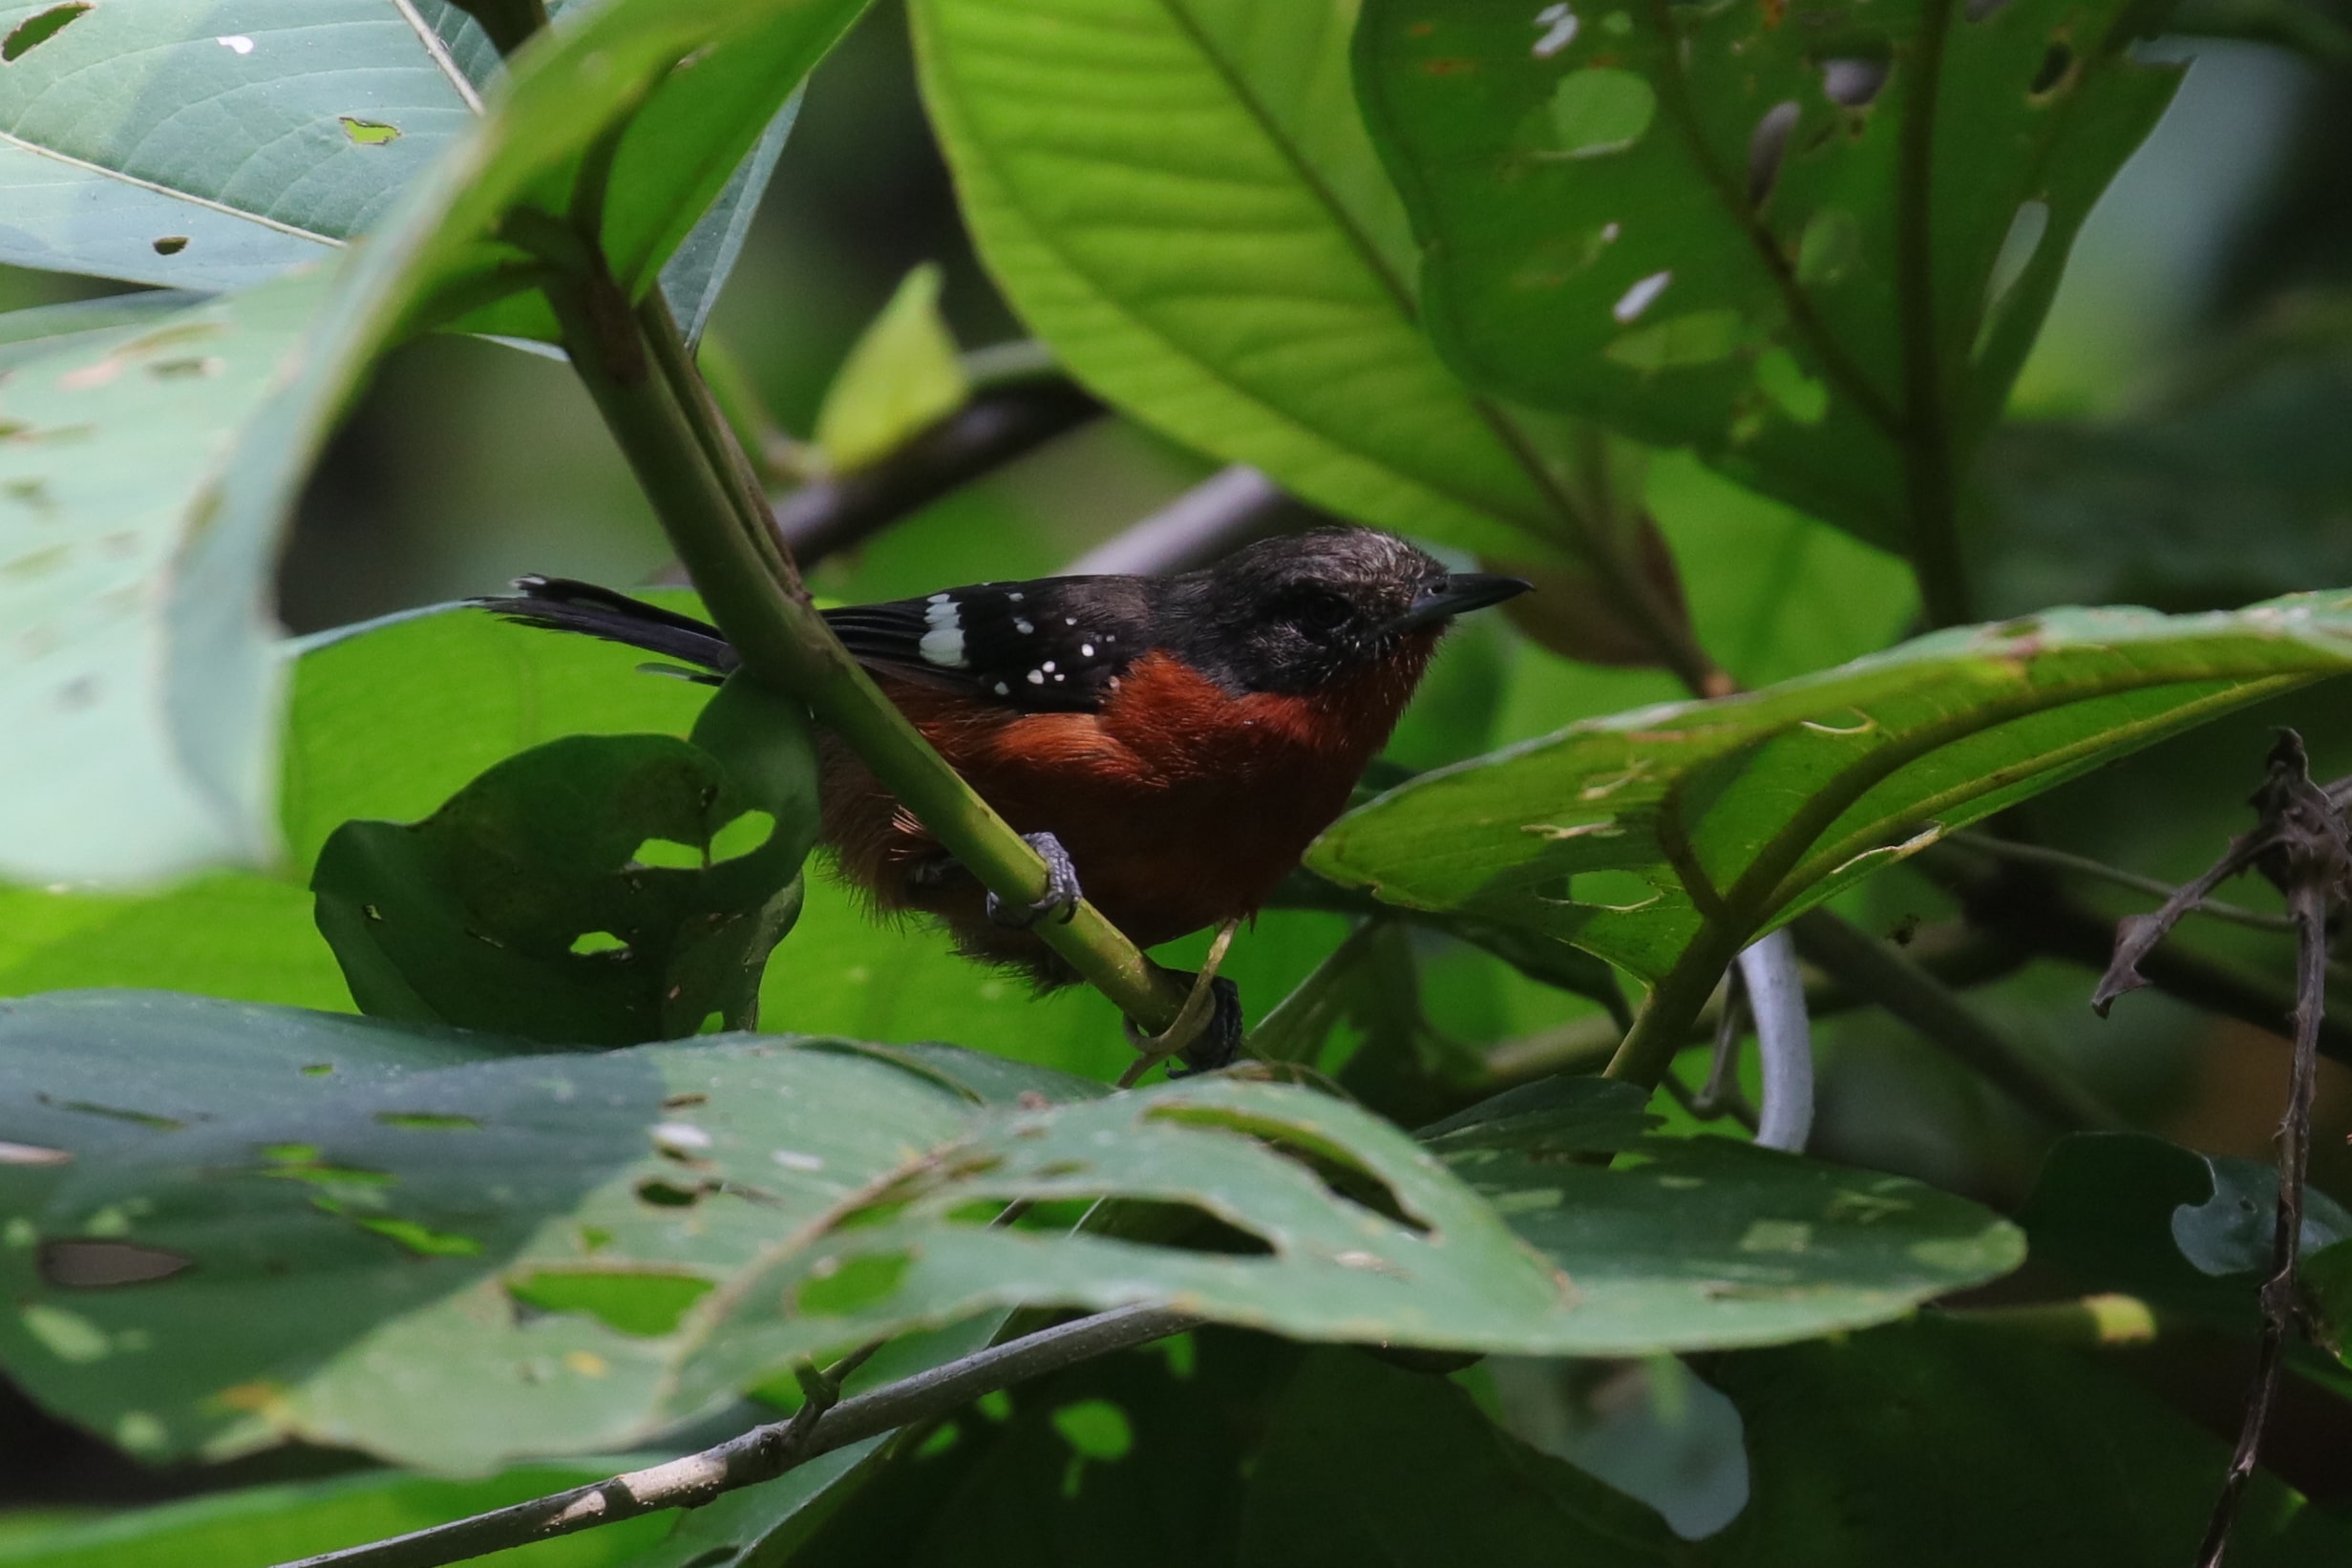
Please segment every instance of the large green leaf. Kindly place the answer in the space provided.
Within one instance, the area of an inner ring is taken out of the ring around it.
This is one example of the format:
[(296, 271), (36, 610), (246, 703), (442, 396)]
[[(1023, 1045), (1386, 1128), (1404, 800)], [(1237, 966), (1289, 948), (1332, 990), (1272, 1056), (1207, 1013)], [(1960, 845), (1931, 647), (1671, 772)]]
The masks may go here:
[[(1485, 1201), (1404, 1134), (1350, 1106), (1297, 1088), (1213, 1079), (1105, 1097), (1098, 1085), (958, 1050), (741, 1035), (590, 1055), (521, 1056), (494, 1035), (408, 1035), (371, 1021), (166, 997), (93, 993), (10, 1004), (0, 1013), (0, 1283), (16, 1309), (0, 1323), (0, 1363), (39, 1400), (141, 1454), (222, 1453), (289, 1435), (443, 1468), (486, 1469), (518, 1454), (611, 1448), (727, 1403), (794, 1361), (922, 1328), (985, 1329), (1004, 1307), (1158, 1303), (1297, 1337), (1552, 1353), (1748, 1343), (1900, 1314), (1922, 1294), (1982, 1279), (2014, 1261), (2008, 1231), (1981, 1209), (1888, 1178), (1854, 1177), (1790, 1159), (1779, 1170), (1693, 1166), (1716, 1195), (1677, 1186), (1682, 1172), (1588, 1173), (1583, 1233), (1534, 1226), (1550, 1258), (1507, 1227), (1563, 1201), (1558, 1160), (1626, 1132), (1622, 1094), (1537, 1125), (1519, 1100), (1441, 1152), (1476, 1155)], [(1069, 1216), (1107, 1197), (1178, 1220), (1212, 1218), (1207, 1246), (1060, 1229)], [(1629, 1233), (1666, 1234), (1686, 1202), (1705, 1246), (1613, 1261)], [(1007, 1203), (1040, 1204), (1028, 1222), (986, 1224)], [(1735, 1212), (1748, 1177), (1762, 1196), (1745, 1223)]]
[(1666, 444), (1690, 444), (1749, 480), (1871, 539), (1899, 544), (1916, 492), (1948, 485), (1953, 462), (1998, 413), (2092, 201), (2167, 106), (2177, 73), (2127, 58), (2139, 20), (2131, 0), (1907, 1), (1531, 7), (1518, 0), (1368, 0), (1356, 53), (1367, 117), (1425, 245), (1424, 297), (1433, 336), (1476, 386), (1590, 417)]
[[(1703, 1561), (1724, 1568), (1976, 1568), (1992, 1560), (2024, 1568), (2069, 1568), (2082, 1563), (2162, 1566), (2192, 1561), (2227, 1461), (2227, 1443), (2124, 1376), (2085, 1357), (1979, 1326), (1927, 1319), (1838, 1341), (1724, 1357), (1709, 1366), (1709, 1380), (1737, 1402), (1748, 1429), (1753, 1493), (1748, 1510), (1703, 1548)], [(2267, 1473), (2257, 1471), (2231, 1538), (2230, 1562), (2285, 1568), (2341, 1561), (2352, 1552), (2352, 1533)]]
[[(387, 1471), (311, 1483), (252, 1487), (10, 1536), (0, 1543), (0, 1568), (257, 1568), (394, 1536), (603, 1479), (634, 1464), (626, 1459), (520, 1468), (480, 1480), (450, 1480)], [(655, 1515), (536, 1545), (527, 1552), (495, 1559), (515, 1568), (623, 1568), (660, 1540), (667, 1521)]]
[[(417, 323), (461, 315), (477, 324), (517, 327), (481, 309), (531, 285), (498, 230), (519, 209), (569, 212), (590, 148), (618, 131), (602, 233), (621, 277), (645, 288), (789, 93), (859, 8), (859, 0), (751, 0), (688, 12), (648, 0), (617, 0), (533, 49), (486, 114), (412, 185), (397, 209), (324, 289), (316, 279), (270, 285), (251, 302), (216, 306), (125, 337), (126, 361), (108, 361), (89, 340), (57, 360), (19, 368), (5, 394), (7, 418), (53, 439), (11, 442), (5, 530), (38, 528), (45, 485), (79, 502), (102, 563), (118, 522), (146, 518), (146, 537), (117, 547), (145, 570), (91, 565), (92, 598), (70, 595), (54, 580), (9, 588), (6, 630), (21, 663), (0, 685), (0, 701), (18, 710), (48, 703), (104, 715), (0, 784), (11, 835), (0, 870), (23, 879), (136, 879), (266, 855), (270, 741), (281, 674), (258, 608), (279, 529), (309, 459), (372, 359)], [(62, 441), (84, 393), (111, 398), (116, 440), (143, 440), (131, 399), (171, 398), (166, 424), (190, 455), (177, 465), (89, 458), (95, 443)], [(201, 312), (289, 312), (314, 308), (316, 327), (296, 344), (296, 322), (278, 314), (276, 334), (234, 353), (203, 346), (216, 329)], [(139, 660), (140, 685), (125, 691), (82, 685), (45, 640), (79, 653)], [(11, 579), (55, 570), (57, 547), (28, 536)], [(115, 781), (104, 813), (89, 802), (88, 776)], [(135, 610), (146, 624), (135, 636), (117, 623)], [(38, 49), (71, 40), (87, 16)]]
[(0, 1324), (0, 1359), (34, 1396), (138, 1453), (229, 1452), (291, 1435), (444, 1469), (485, 1470), (517, 1453), (609, 1450), (725, 1402), (779, 1364), (739, 1362), (740, 1382), (680, 1394), (674, 1380), (725, 1326), (718, 1288), (873, 1180), (964, 1134), (983, 1099), (1096, 1092), (1093, 1086), (981, 1056), (752, 1039), (558, 1057), (499, 1055), (525, 1048), (493, 1035), (413, 1033), (369, 1020), (134, 993), (83, 993), (6, 1005), (0, 1016), (0, 1137), (33, 1154), (0, 1166), (1, 1263), (14, 1309)]
[(707, 705), (688, 741), (666, 735), (566, 736), (498, 764), (418, 824), (349, 820), (327, 842), (313, 879), (320, 922), (363, 1009), (377, 1016), (477, 1028), (561, 1044), (621, 1045), (757, 1025), (760, 982), (769, 954), (798, 916), (801, 866), (818, 832), (817, 766), (811, 722), (796, 701), (736, 678)]
[(1010, 7), (988, 0), (924, 0), (913, 8), (924, 93), (983, 256), (1014, 305), (1079, 378), (1138, 417), (1217, 456), (1258, 464), (1289, 491), (1347, 517), (1502, 555), (1557, 557), (1580, 515), (1536, 456), (1540, 444), (1506, 411), (1468, 391), (1439, 360), (1415, 321), (1413, 254), (1404, 217), (1351, 104), (1346, 54), (1354, 4), (1261, 6), (1246, 0), (1054, 0)]
[[(0, 33), (10, 50), (0, 95), (0, 262), (208, 291), (246, 287), (332, 251), (385, 221), (400, 190), (468, 132), (499, 68), (495, 51), (465, 12), (446, 0), (315, 0), (296, 13), (266, 5), (169, 0), (106, 6), (43, 3), (0, 6)], [(681, 318), (697, 329), (731, 265), (797, 103), (777, 112), (755, 146), (745, 138), (725, 190), (638, 179), (615, 189), (620, 202), (651, 208), (689, 202), (693, 238), (652, 260)], [(711, 104), (707, 129), (732, 140), (739, 104)]]
[(1715, 972), (1752, 937), (1948, 833), (2141, 746), (2281, 689), (2352, 667), (2352, 596), (2296, 596), (2236, 612), (2172, 618), (2131, 609), (2065, 610), (1995, 625), (1941, 632), (1830, 671), (1722, 701), (1663, 706), (1600, 719), (1414, 781), (1342, 817), (1309, 853), (1308, 865), (1330, 879), (1413, 907), (1462, 912), (1562, 939), (1655, 980), (1685, 963)]

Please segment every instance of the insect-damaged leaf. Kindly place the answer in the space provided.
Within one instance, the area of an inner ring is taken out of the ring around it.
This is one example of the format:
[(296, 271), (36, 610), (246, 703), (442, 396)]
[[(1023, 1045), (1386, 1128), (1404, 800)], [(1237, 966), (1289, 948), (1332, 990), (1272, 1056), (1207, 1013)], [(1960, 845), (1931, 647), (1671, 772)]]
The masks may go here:
[(363, 1009), (384, 1017), (456, 1025), (561, 1043), (621, 1045), (695, 1033), (714, 1017), (722, 1028), (754, 1026), (765, 960), (799, 912), (799, 869), (817, 830), (816, 771), (808, 719), (796, 703), (737, 678), (710, 702), (687, 742), (668, 735), (565, 736), (496, 765), (422, 823), (349, 822), (328, 838), (314, 875), (319, 921)]
[[(179, 999), (96, 994), (8, 1005), (0, 1013), (0, 1141), (64, 1155), (62, 1162), (0, 1164), (1, 1365), (49, 1407), (147, 1453), (225, 1452), (291, 1435), (442, 1468), (487, 1468), (515, 1453), (612, 1449), (724, 1404), (797, 1359), (1027, 1304), (1093, 1306), (1150, 1301), (1296, 1337), (1555, 1353), (1738, 1344), (1896, 1316), (1925, 1293), (1982, 1279), (2010, 1261), (2006, 1227), (1974, 1206), (1903, 1183), (1778, 1158), (1752, 1216), (1740, 1212), (1744, 1179), (1688, 1193), (1657, 1170), (1581, 1171), (1570, 1211), (1541, 1218), (1564, 1180), (1555, 1151), (1624, 1138), (1626, 1108), (1500, 1104), (1438, 1152), (1507, 1150), (1473, 1162), (1484, 1198), (1401, 1132), (1346, 1104), (1298, 1088), (1214, 1079), (1106, 1097), (1098, 1085), (962, 1051), (746, 1036), (589, 1054), (460, 1059), (516, 1044), (482, 1035), (412, 1035), (365, 1020)], [(43, 1270), (58, 1245), (96, 1240), (187, 1261), (168, 1273), (115, 1285)], [(1055, 1217), (1104, 1199), (1168, 1223), (1069, 1234)], [(1704, 1245), (1667, 1257), (1655, 1243), (1685, 1200), (1698, 1205)], [(1024, 1198), (1040, 1205), (1017, 1225), (985, 1221)]]
[(2126, 58), (2140, 14), (2130, 0), (1790, 0), (1787, 4), (1369, 0), (1357, 35), (1357, 76), (1369, 123), (1424, 244), (1423, 297), (1430, 331), (1465, 376), (1489, 392), (1586, 415), (1663, 443), (1692, 445), (1749, 481), (1872, 540), (1899, 545), (1916, 469), (1968, 448), (1999, 411), (2093, 201), (2167, 106), (2178, 73)]
[(1836, 668), (1727, 700), (1662, 706), (1590, 722), (1414, 781), (1342, 817), (1309, 853), (1310, 868), (1408, 906), (1463, 913), (1557, 937), (1655, 980), (1702, 942), (1728, 953), (1777, 923), (1948, 833), (2135, 749), (2289, 687), (2352, 668), (2352, 595), (2299, 595), (2235, 612), (2172, 618), (2133, 609), (2067, 609), (2004, 624), (1942, 632)]

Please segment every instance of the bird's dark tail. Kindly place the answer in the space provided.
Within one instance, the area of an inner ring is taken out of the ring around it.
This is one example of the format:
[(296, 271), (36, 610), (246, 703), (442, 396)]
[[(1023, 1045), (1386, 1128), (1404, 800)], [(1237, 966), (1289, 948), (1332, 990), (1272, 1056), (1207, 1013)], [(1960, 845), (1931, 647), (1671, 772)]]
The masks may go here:
[(709, 624), (596, 585), (570, 580), (527, 576), (516, 580), (517, 596), (479, 599), (472, 602), (501, 617), (523, 625), (583, 634), (660, 655), (691, 667), (689, 677), (713, 685), (738, 667), (738, 657), (716, 628)]

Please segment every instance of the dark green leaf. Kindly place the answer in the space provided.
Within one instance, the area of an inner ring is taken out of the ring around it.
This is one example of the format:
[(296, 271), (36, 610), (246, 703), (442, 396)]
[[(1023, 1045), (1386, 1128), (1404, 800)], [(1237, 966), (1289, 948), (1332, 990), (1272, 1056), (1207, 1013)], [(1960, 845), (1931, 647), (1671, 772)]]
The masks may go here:
[(1423, 777), (1341, 818), (1308, 854), (1312, 870), (1410, 907), (1461, 914), (1565, 940), (1653, 980), (1694, 952), (1720, 964), (1752, 937), (1954, 830), (2206, 718), (2352, 665), (2352, 599), (2339, 594), (2296, 596), (2238, 612), (2171, 618), (2134, 610), (2074, 610), (1933, 635), (1837, 669), (1729, 699), (1653, 708), (1574, 726), (1550, 737)]
[(416, 825), (350, 821), (328, 839), (313, 879), (320, 922), (363, 1009), (383, 1017), (454, 1025), (559, 1043), (610, 1046), (755, 1025), (764, 964), (799, 912), (799, 868), (817, 833), (816, 760), (808, 719), (798, 705), (738, 678), (708, 704), (689, 742), (663, 735), (565, 737), (501, 762)]
[(1547, 1457), (1494, 1427), (1462, 1390), (1441, 1379), (1393, 1368), (1358, 1352), (1326, 1348), (1313, 1353), (1284, 1392), (1252, 1471), (1240, 1560), (1248, 1568), (1353, 1568), (1374, 1562), (1407, 1568), (1592, 1565), (1596, 1568), (1659, 1568), (1685, 1558), (1658, 1515), (1567, 1465)]
[(2091, 203), (2168, 104), (2176, 74), (2126, 57), (2138, 19), (2129, 0), (1906, 1), (1892, 8), (1819, 0), (1778, 6), (1658, 4), (1531, 9), (1517, 0), (1478, 0), (1435, 10), (1418, 0), (1369, 0), (1358, 36), (1358, 79), (1374, 135), (1425, 243), (1424, 298), (1432, 333), (1473, 383), (1495, 393), (1585, 415), (1667, 445), (1689, 444), (1758, 485), (1866, 537), (1899, 545), (1910, 496), (1947, 442), (1965, 446), (1998, 413)]
[[(1706, 1561), (1727, 1568), (1976, 1568), (1992, 1561), (2025, 1568), (2076, 1568), (2085, 1562), (2156, 1567), (2192, 1561), (2227, 1459), (2227, 1444), (2120, 1375), (2086, 1358), (2025, 1339), (1932, 1318), (1837, 1341), (1724, 1357), (1709, 1365), (1708, 1378), (1737, 1402), (1748, 1427), (1753, 1492), (1749, 1509), (1706, 1548)], [(2232, 1564), (2303, 1565), (2341, 1560), (2352, 1549), (2352, 1535), (2266, 1473), (2257, 1472), (2231, 1540)]]

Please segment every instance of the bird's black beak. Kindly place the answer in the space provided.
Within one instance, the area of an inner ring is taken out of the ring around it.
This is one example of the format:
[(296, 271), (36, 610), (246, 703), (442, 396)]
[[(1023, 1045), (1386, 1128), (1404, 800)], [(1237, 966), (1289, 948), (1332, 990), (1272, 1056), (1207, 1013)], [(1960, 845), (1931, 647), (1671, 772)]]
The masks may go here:
[(1532, 589), (1533, 583), (1514, 577), (1480, 573), (1458, 573), (1448, 576), (1441, 586), (1422, 591), (1404, 614), (1388, 624), (1387, 630), (1396, 633), (1424, 629), (1461, 614), (1496, 604)]

